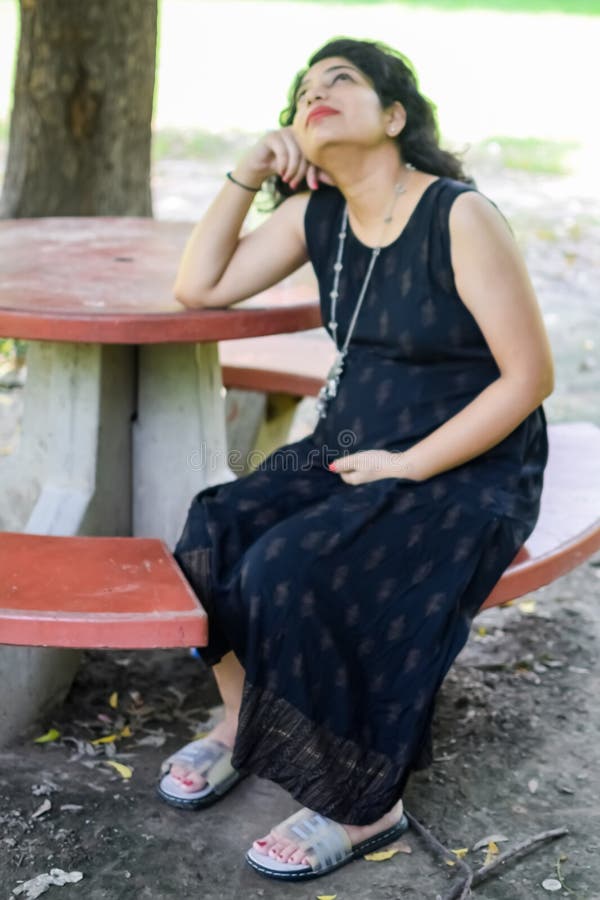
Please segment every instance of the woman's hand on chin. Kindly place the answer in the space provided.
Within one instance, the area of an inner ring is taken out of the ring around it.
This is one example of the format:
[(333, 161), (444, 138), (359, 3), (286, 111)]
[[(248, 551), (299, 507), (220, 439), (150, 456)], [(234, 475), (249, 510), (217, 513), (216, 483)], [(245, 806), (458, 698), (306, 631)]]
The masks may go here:
[(378, 450), (368, 450), (342, 456), (328, 467), (330, 471), (340, 475), (343, 481), (349, 484), (356, 485), (387, 478), (406, 478), (410, 480), (417, 480), (411, 476), (410, 466), (404, 458), (404, 453), (376, 449)]
[(294, 190), (305, 178), (309, 189), (317, 190), (320, 183), (331, 185), (335, 184), (329, 175), (308, 161), (303, 154), (291, 126), (266, 133), (246, 154), (236, 169), (236, 174), (245, 177), (250, 184), (261, 184), (267, 178), (276, 174)]

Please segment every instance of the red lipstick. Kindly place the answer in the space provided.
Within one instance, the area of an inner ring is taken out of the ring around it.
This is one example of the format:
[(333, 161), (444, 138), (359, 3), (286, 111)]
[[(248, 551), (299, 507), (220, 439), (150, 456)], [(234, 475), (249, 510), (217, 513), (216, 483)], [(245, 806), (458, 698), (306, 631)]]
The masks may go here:
[(316, 107), (310, 111), (307, 117), (306, 122), (308, 124), (314, 119), (315, 119), (338, 114), (339, 111), (325, 105), (321, 105)]

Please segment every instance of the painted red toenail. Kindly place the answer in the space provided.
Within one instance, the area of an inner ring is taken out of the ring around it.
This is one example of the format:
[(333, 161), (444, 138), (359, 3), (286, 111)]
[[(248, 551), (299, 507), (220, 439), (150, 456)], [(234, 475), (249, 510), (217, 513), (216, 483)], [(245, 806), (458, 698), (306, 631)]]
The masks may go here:
[(265, 840), (260, 840), (256, 843), (260, 846), (265, 846), (267, 843), (267, 841)]

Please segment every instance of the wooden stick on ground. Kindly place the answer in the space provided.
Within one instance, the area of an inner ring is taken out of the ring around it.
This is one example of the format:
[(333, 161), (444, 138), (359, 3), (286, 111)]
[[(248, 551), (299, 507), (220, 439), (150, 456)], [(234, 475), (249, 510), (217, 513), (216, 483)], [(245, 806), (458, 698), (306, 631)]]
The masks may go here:
[(533, 850), (537, 845), (563, 836), (569, 833), (567, 827), (559, 828), (542, 832), (517, 844), (513, 849), (505, 851), (490, 863), (474, 872), (470, 866), (439, 842), (428, 829), (410, 814), (405, 812), (413, 829), (422, 837), (433, 853), (439, 855), (445, 860), (451, 860), (456, 863), (458, 869), (465, 878), (455, 885), (442, 900), (467, 900), (472, 894), (471, 888), (485, 880), (497, 869), (511, 859), (515, 859)]
[(554, 829), (542, 832), (517, 844), (512, 850), (508, 850), (500, 855), (486, 866), (484, 866), (475, 872), (472, 885), (476, 885), (485, 879), (497, 868), (508, 860), (525, 854), (531, 851), (538, 844), (564, 836), (569, 833), (566, 827)]

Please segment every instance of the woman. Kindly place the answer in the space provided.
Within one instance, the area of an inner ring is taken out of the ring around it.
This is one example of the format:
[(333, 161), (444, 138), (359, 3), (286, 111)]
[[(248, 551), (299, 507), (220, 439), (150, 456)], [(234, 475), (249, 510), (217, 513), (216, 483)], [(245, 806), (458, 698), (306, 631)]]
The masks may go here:
[[(459, 160), (439, 148), (434, 116), (403, 57), (383, 45), (339, 38), (318, 51), (296, 80), (279, 129), (260, 140), (236, 167), (188, 242), (175, 285), (175, 296), (188, 307), (226, 306), (270, 287), (310, 260), (319, 279), (323, 321), (340, 352), (319, 400), (319, 418), (313, 434), (274, 453), (258, 470), (236, 482), (210, 487), (195, 497), (175, 556), (208, 611), (211, 643), (200, 654), (215, 672), (226, 716), (205, 740), (194, 742), (166, 761), (158, 793), (173, 805), (196, 808), (211, 804), (249, 772), (271, 779), (305, 807), (255, 842), (245, 859), (264, 875), (295, 880), (319, 876), (399, 836), (407, 826), (401, 799), (409, 774), (430, 760), (430, 726), (435, 696), (451, 664), (467, 639), (472, 619), (535, 525), (548, 450), (543, 402), (553, 389), (552, 359), (540, 312), (521, 257), (501, 215), (465, 178)], [(262, 226), (240, 239), (240, 230), (256, 190), (272, 176), (285, 198)]]

